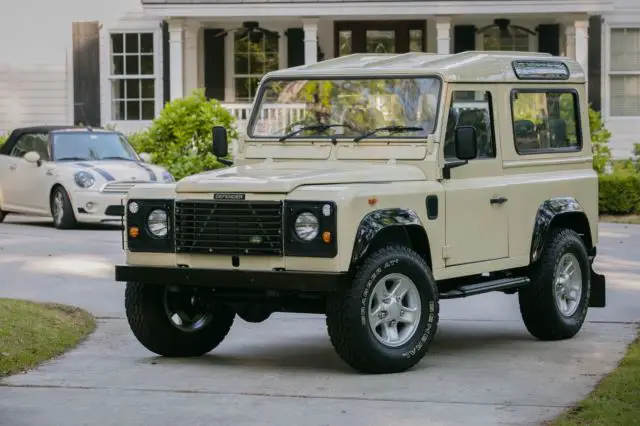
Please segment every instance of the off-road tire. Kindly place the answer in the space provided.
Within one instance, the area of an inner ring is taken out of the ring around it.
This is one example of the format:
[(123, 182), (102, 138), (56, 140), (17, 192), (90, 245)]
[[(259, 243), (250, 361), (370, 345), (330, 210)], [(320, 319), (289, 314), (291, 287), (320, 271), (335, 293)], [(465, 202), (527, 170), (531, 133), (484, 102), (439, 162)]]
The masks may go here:
[[(53, 220), (54, 227), (58, 229), (72, 229), (77, 227), (77, 223), (71, 202), (67, 192), (62, 186), (58, 186), (52, 193), (50, 203), (51, 213)], [(56, 220), (56, 214), (54, 206), (55, 200), (59, 195), (62, 199), (62, 219), (59, 221)]]
[[(589, 304), (590, 292), (590, 267), (587, 250), (584, 241), (574, 230), (558, 228), (550, 231), (544, 248), (530, 275), (532, 280), (531, 284), (520, 289), (518, 296), (521, 314), (527, 330), (535, 337), (541, 340), (548, 341), (562, 340), (571, 338), (579, 332), (585, 320)], [(554, 288), (556, 270), (561, 257), (568, 252), (573, 253), (579, 262), (582, 276), (582, 290), (577, 310), (570, 317), (566, 317), (561, 314), (555, 301)]]
[(217, 305), (210, 322), (197, 331), (187, 332), (180, 330), (173, 325), (164, 308), (165, 285), (130, 282), (126, 284), (125, 299), (125, 305), (128, 322), (135, 337), (147, 349), (159, 355), (167, 357), (194, 357), (201, 356), (209, 352), (219, 345), (227, 335), (234, 321), (235, 313), (225, 305)]
[[(405, 371), (416, 365), (425, 355), (436, 333), (439, 315), (439, 300), (437, 287), (430, 269), (424, 260), (414, 251), (404, 246), (393, 245), (383, 248), (371, 254), (357, 271), (350, 287), (338, 291), (327, 300), (327, 328), (330, 339), (337, 353), (343, 361), (356, 370), (368, 374), (387, 374)], [(368, 306), (373, 286), (385, 275), (394, 272), (401, 273), (409, 278), (416, 284), (421, 300), (422, 311), (417, 330), (410, 340), (400, 347), (394, 348), (387, 347), (378, 341), (371, 330), (369, 324)]]

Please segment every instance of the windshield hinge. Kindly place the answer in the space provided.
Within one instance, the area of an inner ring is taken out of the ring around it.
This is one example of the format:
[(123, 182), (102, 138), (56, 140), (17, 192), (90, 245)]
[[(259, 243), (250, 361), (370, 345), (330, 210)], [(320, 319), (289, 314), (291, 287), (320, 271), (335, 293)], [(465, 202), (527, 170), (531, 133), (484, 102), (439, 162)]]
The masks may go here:
[(450, 258), (449, 251), (449, 246), (445, 245), (443, 245), (442, 248), (442, 257), (443, 259), (447, 259)]

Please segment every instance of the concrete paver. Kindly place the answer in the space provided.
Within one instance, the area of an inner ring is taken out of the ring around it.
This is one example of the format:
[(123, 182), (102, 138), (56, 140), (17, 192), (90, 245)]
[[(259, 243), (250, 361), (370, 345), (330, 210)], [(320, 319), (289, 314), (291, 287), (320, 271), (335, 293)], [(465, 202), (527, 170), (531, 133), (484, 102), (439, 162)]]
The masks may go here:
[(248, 324), (238, 318), (227, 339), (209, 355), (196, 359), (176, 360), (159, 358), (144, 349), (132, 335), (124, 318), (123, 285), (113, 282), (113, 263), (123, 261), (119, 231), (101, 230), (58, 231), (46, 226), (26, 222), (0, 225), (0, 295), (77, 304), (101, 317), (97, 331), (75, 350), (28, 373), (0, 381), (0, 425), (154, 425), (257, 424), (284, 425), (459, 425), (536, 424), (556, 415), (589, 392), (601, 376), (613, 369), (637, 331), (633, 321), (640, 321), (640, 227), (602, 224), (597, 268), (609, 278), (608, 308), (590, 310), (587, 324), (574, 339), (561, 342), (540, 342), (530, 337), (520, 319), (516, 297), (494, 293), (462, 300), (443, 301), (439, 331), (427, 357), (413, 371), (389, 376), (368, 376), (355, 373), (338, 360), (328, 339), (323, 316), (279, 314), (260, 324)]

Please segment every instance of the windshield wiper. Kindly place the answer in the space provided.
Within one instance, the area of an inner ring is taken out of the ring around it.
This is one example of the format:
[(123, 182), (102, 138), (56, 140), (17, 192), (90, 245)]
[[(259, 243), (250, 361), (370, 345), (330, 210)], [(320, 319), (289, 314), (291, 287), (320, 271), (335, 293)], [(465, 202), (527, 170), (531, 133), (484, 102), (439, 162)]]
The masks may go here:
[(133, 161), (131, 158), (118, 156), (109, 156), (107, 157), (102, 157), (101, 160), (122, 160)]
[(308, 130), (312, 130), (320, 132), (327, 130), (334, 127), (349, 127), (348, 125), (340, 124), (328, 124), (319, 123), (315, 124), (312, 124), (301, 128), (297, 130), (283, 136), (278, 140), (283, 143), (285, 140), (302, 132)]
[(378, 128), (366, 133), (361, 135), (353, 139), (354, 142), (358, 142), (363, 139), (375, 134), (381, 131), (387, 131), (391, 133), (405, 132), (420, 131), (425, 129), (419, 127), (397, 126), (387, 126), (385, 127)]
[(73, 157), (63, 157), (61, 158), (57, 158), (56, 161), (93, 161), (93, 160), (89, 158)]

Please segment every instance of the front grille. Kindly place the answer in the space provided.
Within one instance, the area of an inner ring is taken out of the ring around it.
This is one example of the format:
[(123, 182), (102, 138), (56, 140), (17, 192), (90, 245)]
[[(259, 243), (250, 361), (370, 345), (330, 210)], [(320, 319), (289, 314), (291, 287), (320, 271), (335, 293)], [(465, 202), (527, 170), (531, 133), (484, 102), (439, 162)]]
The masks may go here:
[(141, 183), (148, 183), (143, 181), (118, 181), (116, 182), (107, 183), (102, 189), (101, 192), (105, 193), (118, 194), (125, 194), (134, 186)]
[(176, 251), (180, 253), (201, 253), (235, 255), (267, 255), (282, 256), (283, 239), (282, 230), (282, 203), (267, 201), (243, 202), (194, 200), (192, 201), (177, 201), (175, 205), (175, 221)]

